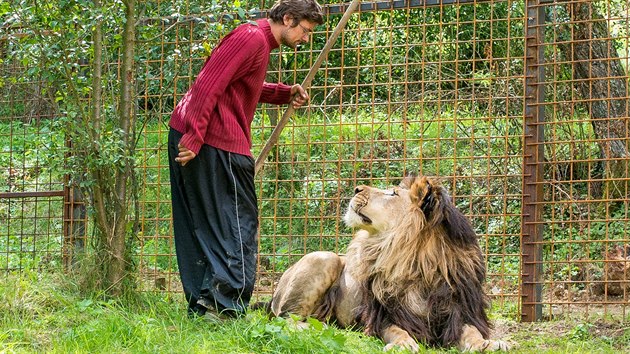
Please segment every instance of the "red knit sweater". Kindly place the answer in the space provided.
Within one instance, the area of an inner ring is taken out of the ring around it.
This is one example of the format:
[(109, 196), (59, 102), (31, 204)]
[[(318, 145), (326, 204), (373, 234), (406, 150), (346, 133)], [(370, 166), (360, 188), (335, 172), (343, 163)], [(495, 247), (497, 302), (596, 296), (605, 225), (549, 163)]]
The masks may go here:
[(261, 19), (254, 24), (250, 23), (241, 25), (224, 37), (217, 47), (213, 50), (192, 86), (173, 111), (169, 125), (184, 135), (179, 143), (197, 154), (204, 143), (226, 151), (251, 156), (251, 126), (257, 103), (287, 104), (291, 101), (290, 86), (282, 84), (272, 84), (264, 82), (271, 50), (280, 47), (272, 33), (268, 19)]

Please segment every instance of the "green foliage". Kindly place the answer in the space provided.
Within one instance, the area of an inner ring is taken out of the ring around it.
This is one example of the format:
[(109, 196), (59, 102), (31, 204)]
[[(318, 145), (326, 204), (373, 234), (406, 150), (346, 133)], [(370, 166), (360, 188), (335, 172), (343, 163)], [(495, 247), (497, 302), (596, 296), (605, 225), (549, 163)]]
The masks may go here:
[[(311, 318), (305, 319), (309, 326), (306, 330), (300, 328), (295, 324), (300, 319), (294, 317), (289, 319), (281, 318), (273, 318), (269, 322), (254, 326), (248, 334), (251, 340), (244, 340), (251, 343), (264, 342), (269, 347), (274, 347), (281, 352), (303, 352), (334, 353), (344, 351), (347, 339), (345, 334), (333, 327), (326, 325), (315, 319)], [(257, 350), (252, 346), (252, 350)]]

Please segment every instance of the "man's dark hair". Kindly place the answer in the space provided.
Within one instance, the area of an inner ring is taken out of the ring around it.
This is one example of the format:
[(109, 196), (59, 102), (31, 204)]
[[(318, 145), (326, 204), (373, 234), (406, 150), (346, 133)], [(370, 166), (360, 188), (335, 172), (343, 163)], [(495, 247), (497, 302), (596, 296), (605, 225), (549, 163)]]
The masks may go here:
[(293, 22), (292, 27), (297, 26), (303, 19), (320, 25), (324, 23), (322, 7), (318, 4), (316, 0), (278, 0), (269, 11), (268, 18), (277, 23), (282, 23), (285, 15), (288, 15), (293, 18)]

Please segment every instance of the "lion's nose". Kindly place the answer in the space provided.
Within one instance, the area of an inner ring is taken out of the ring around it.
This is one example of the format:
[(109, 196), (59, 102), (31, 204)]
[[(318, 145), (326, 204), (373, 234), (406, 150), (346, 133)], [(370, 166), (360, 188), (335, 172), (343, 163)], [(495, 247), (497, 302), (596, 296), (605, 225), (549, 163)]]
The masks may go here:
[(357, 194), (363, 191), (366, 188), (363, 186), (357, 186), (356, 188), (355, 186), (354, 193)]

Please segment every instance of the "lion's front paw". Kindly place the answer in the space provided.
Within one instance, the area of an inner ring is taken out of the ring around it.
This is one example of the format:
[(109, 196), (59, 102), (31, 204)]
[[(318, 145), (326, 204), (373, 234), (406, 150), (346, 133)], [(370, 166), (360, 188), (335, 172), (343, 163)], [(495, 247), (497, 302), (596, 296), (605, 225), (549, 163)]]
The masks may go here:
[(389, 351), (395, 349), (406, 349), (415, 353), (419, 351), (419, 346), (417, 342), (411, 337), (407, 331), (401, 328), (396, 325), (391, 325), (384, 329), (382, 334), (382, 338), (386, 344), (383, 351)]
[(495, 351), (506, 351), (510, 350), (511, 346), (508, 342), (501, 340), (491, 340), (486, 340), (480, 341), (464, 348), (464, 352), (475, 352), (480, 351), (478, 352)]
[(417, 342), (411, 338), (407, 338), (403, 339), (388, 343), (384, 348), (383, 350), (385, 351), (389, 351), (395, 349), (407, 349), (415, 353), (419, 351), (419, 346)]
[(484, 351), (507, 351), (511, 349), (511, 345), (507, 342), (502, 340), (486, 340), (486, 342), (488, 342)]
[(511, 346), (508, 342), (501, 340), (484, 339), (483, 337), (477, 328), (471, 325), (464, 325), (458, 349), (465, 352), (472, 352), (495, 351), (501, 350), (504, 351), (510, 350)]

